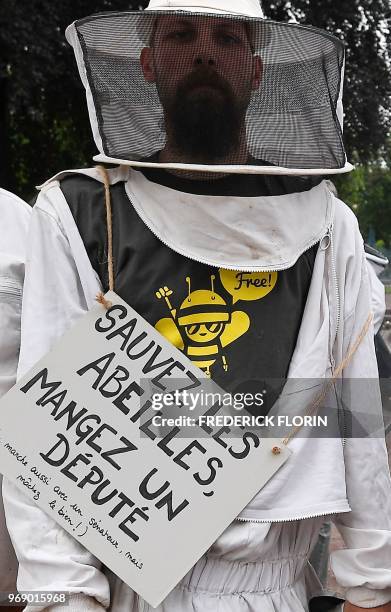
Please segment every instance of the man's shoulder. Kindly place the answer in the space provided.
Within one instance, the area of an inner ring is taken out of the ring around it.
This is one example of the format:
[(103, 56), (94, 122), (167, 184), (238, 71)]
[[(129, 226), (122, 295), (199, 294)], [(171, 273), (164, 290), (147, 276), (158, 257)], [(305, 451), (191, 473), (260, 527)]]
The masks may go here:
[(59, 178), (58, 183), (60, 189), (66, 200), (69, 205), (77, 205), (83, 202), (86, 204), (94, 199), (99, 194), (101, 198), (104, 191), (104, 184), (99, 178), (92, 175), (70, 172)]
[(335, 227), (340, 227), (342, 231), (347, 230), (356, 231), (358, 228), (358, 221), (356, 216), (354, 212), (351, 207), (339, 198), (335, 197)]
[(74, 212), (80, 209), (86, 210), (91, 208), (97, 200), (101, 201), (104, 196), (104, 185), (106, 177), (111, 187), (119, 186), (127, 180), (129, 175), (129, 167), (119, 166), (112, 168), (106, 168), (102, 171), (99, 167), (65, 170), (56, 174), (39, 186), (35, 207), (56, 216), (55, 210), (58, 208), (59, 200), (64, 197), (70, 209)]
[(335, 250), (337, 257), (341, 260), (349, 261), (355, 265), (360, 266), (364, 255), (364, 244), (357, 218), (352, 209), (340, 199), (335, 198), (335, 210), (333, 227), (333, 231)]
[(121, 182), (128, 180), (130, 168), (126, 166), (118, 166), (110, 168), (96, 167), (87, 168), (64, 170), (57, 173), (38, 187), (38, 191), (45, 191), (57, 185), (78, 186), (82, 189), (86, 189), (95, 183), (100, 184), (104, 184), (106, 175), (111, 186)]

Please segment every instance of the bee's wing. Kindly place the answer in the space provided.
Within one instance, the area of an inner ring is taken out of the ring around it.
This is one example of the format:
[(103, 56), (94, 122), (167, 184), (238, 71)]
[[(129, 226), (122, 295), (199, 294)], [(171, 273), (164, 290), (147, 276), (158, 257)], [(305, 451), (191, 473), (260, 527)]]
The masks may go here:
[(241, 336), (247, 332), (250, 326), (250, 321), (249, 317), (246, 312), (240, 311), (234, 311), (232, 315), (231, 323), (227, 324), (220, 338), (222, 346), (224, 347), (230, 344), (236, 340)]

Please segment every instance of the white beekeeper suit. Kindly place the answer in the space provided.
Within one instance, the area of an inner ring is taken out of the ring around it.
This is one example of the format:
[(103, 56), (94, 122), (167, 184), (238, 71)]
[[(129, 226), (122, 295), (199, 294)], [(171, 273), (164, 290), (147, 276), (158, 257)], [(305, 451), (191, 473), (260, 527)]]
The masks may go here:
[[(359, 396), (352, 380), (378, 377), (370, 315), (370, 290), (362, 240), (354, 214), (330, 193), (324, 181), (298, 192), (253, 197), (196, 195), (178, 191), (149, 180), (130, 166), (156, 166), (224, 173), (298, 175), (339, 173), (350, 169), (341, 142), (343, 48), (332, 36), (310, 28), (264, 21), (257, 0), (226, 2), (200, 0), (195, 7), (190, 0), (166, 1), (153, 0), (145, 13), (104, 14), (79, 21), (68, 30), (86, 90), (91, 122), (100, 161), (119, 161), (122, 166), (109, 171), (110, 186), (118, 188), (147, 230), (172, 251), (190, 260), (233, 270), (268, 271), (289, 269), (307, 249), (319, 244), (301, 324), (288, 373), (289, 379), (330, 378), (349, 353), (353, 353), (341, 376), (352, 406), (362, 405), (381, 416), (380, 392), (368, 384), (368, 395)], [(320, 594), (320, 586), (308, 560), (322, 522), (330, 515), (339, 527), (347, 548), (333, 553), (333, 569), (350, 602), (367, 609), (391, 602), (391, 488), (384, 437), (375, 436), (366, 438), (326, 439), (294, 438), (289, 445), (294, 454), (212, 546), (156, 610), (166, 612), (307, 612), (309, 599)], [(156, 16), (152, 10), (190, 13), (247, 19), (262, 30), (260, 41), (264, 65), (263, 86), (270, 96), (276, 95), (267, 114), (265, 97), (249, 105), (247, 123), (252, 159), (266, 162), (207, 166), (169, 161), (161, 165), (153, 156), (162, 146), (162, 116), (153, 87), (141, 101), (145, 86), (136, 88), (130, 101), (126, 99), (130, 66), (134, 75), (145, 32), (153, 33)], [(59, 174), (43, 186), (32, 215), (22, 325), (22, 342), (19, 375), (23, 375), (81, 315), (91, 308), (102, 284), (90, 260), (60, 183), (68, 176), (89, 177), (80, 203), (102, 184), (102, 175), (95, 169)], [(8, 481), (4, 486), (7, 513), (20, 564), (18, 587), (24, 590), (65, 590), (71, 593), (69, 606), (54, 605), (49, 610), (75, 612), (109, 609), (115, 612), (147, 612), (152, 608)], [(331, 72), (316, 84), (327, 89), (335, 76), (331, 90), (310, 92), (307, 72), (317, 67)], [(287, 83), (282, 93), (271, 87), (278, 67)], [(167, 552), (157, 551), (163, 564), (170, 563)], [(263, 117), (262, 139), (253, 136)], [(129, 50), (131, 36), (138, 37), (138, 46)], [(45, 605), (27, 607), (27, 612), (45, 610)], [(288, 122), (288, 101), (292, 99), (293, 111)], [(180, 224), (175, 221), (178, 209), (181, 214)]]
[[(20, 321), (24, 273), (26, 240), (28, 225), (31, 209), (23, 200), (5, 190), (0, 188), (0, 332), (0, 396), (7, 392), (15, 383), (20, 341)], [(11, 544), (6, 526), (1, 497), (0, 498), (0, 592), (14, 591), (16, 587), (17, 561)]]

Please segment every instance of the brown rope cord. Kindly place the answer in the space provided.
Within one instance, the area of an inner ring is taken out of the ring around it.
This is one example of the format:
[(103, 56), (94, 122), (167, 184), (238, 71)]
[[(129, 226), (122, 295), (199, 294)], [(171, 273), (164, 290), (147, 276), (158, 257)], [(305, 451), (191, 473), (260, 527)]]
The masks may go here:
[[(105, 199), (107, 234), (108, 278), (110, 291), (114, 291), (114, 275), (113, 252), (113, 237), (112, 214), (110, 183), (108, 172), (103, 166), (96, 166), (96, 168), (100, 173), (104, 183)], [(96, 300), (108, 309), (113, 305), (107, 300), (102, 292), (97, 295)]]
[[(363, 327), (355, 341), (342, 361), (335, 370), (332, 377), (324, 387), (322, 391), (311, 406), (306, 413), (306, 415), (313, 415), (321, 405), (331, 387), (351, 361), (368, 332), (373, 320), (373, 315), (370, 313)], [(301, 425), (294, 428), (282, 441), (284, 445), (287, 445), (292, 438), (301, 430), (302, 426)]]

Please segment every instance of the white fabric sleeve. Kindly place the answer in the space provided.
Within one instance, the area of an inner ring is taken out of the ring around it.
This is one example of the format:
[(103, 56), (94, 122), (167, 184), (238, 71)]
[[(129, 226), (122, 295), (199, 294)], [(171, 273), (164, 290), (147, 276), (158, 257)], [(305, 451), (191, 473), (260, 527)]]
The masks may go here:
[[(391, 602), (391, 487), (387, 453), (382, 430), (369, 437), (347, 437), (344, 451), (348, 501), (353, 511), (336, 516), (335, 521), (347, 548), (331, 553), (331, 565), (339, 584), (347, 590), (346, 599), (357, 606), (371, 608)], [(343, 388), (347, 387), (351, 411), (357, 410), (381, 421), (381, 400), (377, 380), (378, 374), (374, 346), (373, 327), (370, 328), (343, 374)], [(347, 355), (363, 328), (371, 310), (368, 273), (363, 251), (357, 248), (357, 255), (350, 264), (351, 269), (347, 274), (348, 278), (344, 288), (349, 287), (350, 293), (347, 300), (350, 304), (344, 320), (344, 339), (343, 354)]]
[[(4, 256), (0, 252), (0, 397), (12, 387), (15, 381), (20, 339), (20, 317), (22, 293), (22, 269), (18, 270), (19, 274), (12, 277), (11, 285), (9, 261), (4, 262)], [(14, 551), (11, 544), (5, 520), (2, 497), (0, 492), (0, 592), (14, 591), (16, 587), (17, 563)], [(2, 477), (0, 473), (0, 488), (2, 481)], [(18, 267), (23, 268), (21, 263)]]
[(372, 310), (374, 317), (374, 333), (377, 334), (382, 324), (386, 311), (385, 288), (383, 284), (377, 276), (375, 271), (370, 262), (367, 259), (366, 261), (371, 292), (371, 300)]
[[(8, 391), (15, 383), (20, 341), (20, 326), (21, 306), (24, 271), (26, 238), (31, 210), (26, 203), (16, 196), (0, 188), (0, 338), (0, 397)], [(16, 587), (17, 562), (6, 527), (2, 498), (0, 492), (0, 592), (14, 591)], [(0, 487), (3, 478), (0, 474)]]
[[(88, 308), (69, 243), (47, 194), (43, 192), (39, 197), (32, 213), (29, 233), (24, 292), (22, 310), (21, 346), (18, 376), (22, 376), (38, 360), (47, 353), (53, 344)], [(32, 502), (9, 481), (4, 481), (3, 486), (4, 503), (8, 526), (19, 562), (18, 590), (67, 591), (71, 593), (73, 603), (67, 610), (77, 612), (109, 607), (109, 582), (101, 570), (101, 563), (52, 519)], [(24, 612), (39, 612), (46, 606), (27, 606)], [(97, 281), (97, 292), (101, 288)]]

